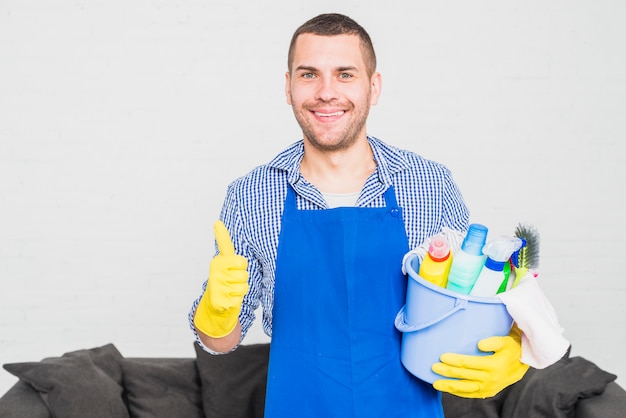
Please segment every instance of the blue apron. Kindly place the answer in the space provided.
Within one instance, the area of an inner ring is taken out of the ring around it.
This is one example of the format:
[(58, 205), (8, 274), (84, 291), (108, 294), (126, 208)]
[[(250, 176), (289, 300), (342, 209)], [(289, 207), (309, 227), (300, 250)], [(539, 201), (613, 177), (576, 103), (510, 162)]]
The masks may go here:
[(394, 328), (394, 317), (405, 302), (406, 282), (401, 271), (401, 260), (409, 248), (401, 211), (397, 204), (393, 187), (385, 192), (386, 208), (345, 207), (323, 210), (297, 210), (295, 190), (288, 186), (277, 253), (274, 303), (265, 414), (265, 418), (390, 417), (443, 417), (440, 394), (429, 385), (411, 375), (402, 365), (400, 359), (401, 334)]

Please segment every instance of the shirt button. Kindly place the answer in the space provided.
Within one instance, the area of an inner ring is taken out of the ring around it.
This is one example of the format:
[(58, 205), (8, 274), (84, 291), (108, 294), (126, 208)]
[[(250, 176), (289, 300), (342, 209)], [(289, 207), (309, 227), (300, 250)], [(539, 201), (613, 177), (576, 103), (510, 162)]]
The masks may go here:
[(396, 217), (398, 217), (400, 212), (398, 208), (392, 208), (390, 212), (391, 216)]

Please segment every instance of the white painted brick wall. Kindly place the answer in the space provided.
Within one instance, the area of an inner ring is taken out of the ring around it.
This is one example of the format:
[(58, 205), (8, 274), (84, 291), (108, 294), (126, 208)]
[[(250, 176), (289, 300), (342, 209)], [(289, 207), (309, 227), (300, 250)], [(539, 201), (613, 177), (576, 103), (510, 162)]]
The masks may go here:
[[(382, 100), (372, 113), (368, 131), (380, 138), (449, 165), (471, 209), (473, 221), (488, 224), (493, 234), (510, 234), (519, 221), (533, 223), (542, 234), (541, 282), (558, 313), (576, 355), (583, 355), (623, 379), (626, 282), (620, 277), (626, 247), (622, 203), (626, 173), (622, 142), (626, 135), (626, 31), (623, 21), (626, 3), (616, 1), (444, 2), (416, 3), (409, 10), (397, 4), (363, 1), (299, 3), (238, 1), (222, 2), (165, 0), (146, 2), (59, 0), (55, 2), (6, 0), (0, 6), (0, 363), (34, 360), (113, 342), (126, 356), (194, 356), (186, 315), (206, 276), (213, 251), (212, 223), (217, 217), (227, 183), (270, 157), (300, 136), (283, 93), (286, 48), (293, 29), (309, 17), (328, 10), (347, 13), (368, 28), (377, 48), (384, 83)], [(4, 393), (16, 380), (6, 372), (0, 373), (0, 393)], [(257, 327), (247, 342), (267, 341)]]

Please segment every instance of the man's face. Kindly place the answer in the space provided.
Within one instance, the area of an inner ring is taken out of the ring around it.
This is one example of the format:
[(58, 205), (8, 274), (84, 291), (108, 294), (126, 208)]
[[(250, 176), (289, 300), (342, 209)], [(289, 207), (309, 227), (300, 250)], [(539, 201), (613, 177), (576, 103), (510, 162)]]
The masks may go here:
[(296, 118), (303, 131), (305, 141), (322, 151), (331, 151), (345, 149), (355, 142), (360, 137), (366, 137), (365, 126), (370, 106), (376, 104), (380, 93), (381, 81), (380, 74), (368, 75), (361, 48), (359, 38), (354, 35), (320, 36), (311, 34), (302, 34), (297, 38), (291, 71), (286, 74), (286, 93), (287, 101), (292, 107)]

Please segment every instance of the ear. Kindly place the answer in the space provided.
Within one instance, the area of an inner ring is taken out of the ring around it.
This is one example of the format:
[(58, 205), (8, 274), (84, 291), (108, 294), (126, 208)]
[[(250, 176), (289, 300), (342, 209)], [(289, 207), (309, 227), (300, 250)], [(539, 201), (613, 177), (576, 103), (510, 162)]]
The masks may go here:
[(291, 98), (290, 78), (290, 74), (288, 70), (285, 75), (285, 80), (286, 78), (285, 85), (285, 89), (286, 101), (288, 105), (292, 105)]
[(376, 72), (371, 76), (371, 98), (370, 105), (376, 105), (380, 96), (382, 89), (382, 78), (380, 73)]

